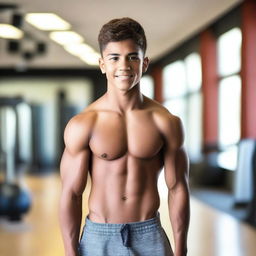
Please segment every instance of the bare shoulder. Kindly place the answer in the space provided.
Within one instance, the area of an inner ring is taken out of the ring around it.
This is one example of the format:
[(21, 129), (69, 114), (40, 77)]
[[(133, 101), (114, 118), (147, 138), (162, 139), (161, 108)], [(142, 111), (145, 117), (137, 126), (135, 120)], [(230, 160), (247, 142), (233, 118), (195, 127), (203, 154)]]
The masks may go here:
[(84, 111), (76, 115), (70, 119), (66, 126), (64, 133), (64, 139), (65, 145), (67, 149), (70, 153), (74, 153), (74, 154), (82, 150), (87, 147), (88, 147), (89, 143), (90, 135), (93, 128), (93, 126), (97, 116), (97, 112), (89, 109), (85, 109)]
[(69, 133), (77, 131), (79, 132), (79, 129), (83, 129), (88, 130), (92, 126), (95, 121), (96, 117), (97, 119), (97, 114), (102, 101), (102, 97), (93, 102), (89, 105), (81, 112), (70, 119), (66, 127), (67, 134), (68, 133)]
[(74, 154), (81, 151), (89, 146), (90, 137), (95, 123), (96, 122), (99, 111), (101, 108), (103, 100), (104, 97), (101, 97), (89, 105), (80, 113), (71, 118), (66, 126), (64, 133), (64, 137), (65, 145), (67, 149), (70, 153), (74, 153)]
[(184, 136), (183, 127), (181, 119), (177, 116), (173, 114), (167, 109), (159, 103), (153, 100), (149, 100), (149, 105), (151, 106), (153, 119), (156, 125), (160, 132), (167, 142), (173, 144), (174, 147), (178, 147), (182, 145), (184, 140)]

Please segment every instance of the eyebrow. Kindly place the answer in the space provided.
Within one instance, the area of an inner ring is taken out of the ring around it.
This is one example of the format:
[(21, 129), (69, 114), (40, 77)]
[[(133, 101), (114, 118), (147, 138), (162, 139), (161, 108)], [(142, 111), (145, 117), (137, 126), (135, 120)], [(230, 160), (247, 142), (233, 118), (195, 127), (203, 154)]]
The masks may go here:
[[(120, 56), (120, 54), (115, 53), (111, 53), (106, 56)], [(135, 55), (139, 55), (138, 52), (131, 52), (133, 53), (129, 53), (128, 56)]]

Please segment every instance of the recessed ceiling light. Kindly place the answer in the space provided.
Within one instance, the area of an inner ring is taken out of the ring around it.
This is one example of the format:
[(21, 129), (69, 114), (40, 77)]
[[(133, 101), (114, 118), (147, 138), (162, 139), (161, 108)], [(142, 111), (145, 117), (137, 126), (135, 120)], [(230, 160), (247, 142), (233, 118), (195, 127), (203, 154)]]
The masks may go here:
[(72, 44), (76, 44), (84, 42), (83, 41), (83, 37), (76, 33), (77, 32), (69, 31), (63, 31), (59, 32), (51, 32), (50, 35), (49, 35), (52, 40), (62, 45)]
[(57, 15), (53, 13), (28, 13), (30, 14), (26, 14), (25, 19), (26, 21), (36, 27), (41, 30), (49, 31), (54, 30), (66, 30), (71, 28), (71, 25), (67, 22)]
[(11, 25), (7, 24), (0, 24), (0, 38), (13, 39), (21, 39), (23, 37), (24, 33), (19, 29)]
[(80, 59), (86, 63), (90, 65), (96, 66), (97, 65), (98, 67), (99, 63), (100, 54), (96, 52), (89, 52), (85, 54), (80, 56)]
[(76, 56), (80, 56), (85, 54), (89, 52), (90, 54), (90, 52), (94, 52), (94, 49), (88, 45), (84, 43), (80, 44), (71, 44), (67, 45), (64, 47), (66, 51), (67, 51), (72, 54)]

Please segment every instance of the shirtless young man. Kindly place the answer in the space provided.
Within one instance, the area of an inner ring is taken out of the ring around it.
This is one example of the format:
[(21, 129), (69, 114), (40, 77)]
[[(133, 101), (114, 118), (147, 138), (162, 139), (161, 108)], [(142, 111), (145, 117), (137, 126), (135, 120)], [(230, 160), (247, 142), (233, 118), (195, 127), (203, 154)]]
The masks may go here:
[[(158, 103), (142, 95), (140, 91), (140, 80), (143, 72), (147, 70), (149, 59), (145, 57), (146, 45), (146, 40), (143, 28), (134, 20), (127, 18), (113, 20), (103, 26), (99, 35), (99, 43), (102, 56), (99, 63), (102, 73), (107, 75), (107, 92), (100, 98), (90, 105), (81, 113), (72, 118), (65, 129), (64, 138), (66, 147), (63, 154), (60, 167), (62, 183), (62, 193), (60, 203), (60, 220), (66, 256), (133, 256), (185, 256), (187, 252), (187, 236), (189, 221), (188, 161), (183, 146), (183, 135), (181, 121)], [(175, 247), (174, 255), (160, 222), (158, 211), (160, 201), (157, 186), (158, 176), (163, 167), (168, 188), (168, 199), (169, 213), (174, 235)], [(88, 203), (89, 211), (80, 241), (79, 237), (82, 212), (82, 195), (87, 182), (88, 172), (91, 177), (92, 185)]]

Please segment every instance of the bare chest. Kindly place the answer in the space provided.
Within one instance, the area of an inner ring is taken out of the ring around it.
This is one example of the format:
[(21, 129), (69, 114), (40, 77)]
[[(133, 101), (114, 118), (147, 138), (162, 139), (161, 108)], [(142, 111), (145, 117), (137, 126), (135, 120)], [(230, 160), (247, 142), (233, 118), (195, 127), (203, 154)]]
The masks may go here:
[(104, 113), (99, 115), (92, 132), (90, 143), (90, 147), (94, 155), (107, 160), (111, 160), (119, 158), (128, 153), (134, 157), (139, 158), (150, 158), (156, 155), (162, 147), (163, 143), (161, 136), (150, 114), (146, 113), (139, 113), (130, 115), (125, 117), (117, 114), (108, 114)]

